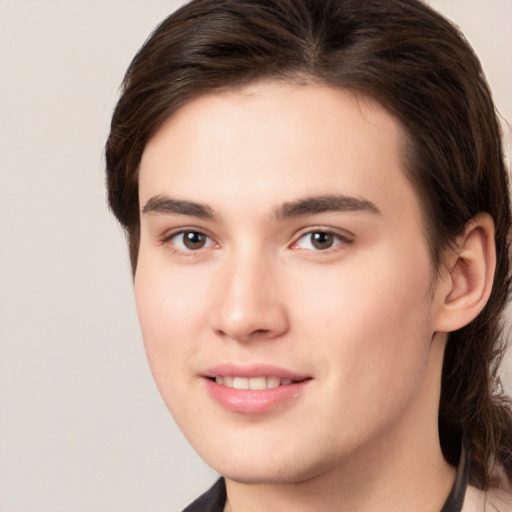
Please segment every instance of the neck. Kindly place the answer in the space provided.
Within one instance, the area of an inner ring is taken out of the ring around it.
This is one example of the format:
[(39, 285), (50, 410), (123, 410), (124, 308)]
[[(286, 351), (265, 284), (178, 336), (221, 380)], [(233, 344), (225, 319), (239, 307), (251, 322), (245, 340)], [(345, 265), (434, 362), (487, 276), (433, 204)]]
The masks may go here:
[(456, 471), (446, 463), (440, 453), (434, 456), (435, 446), (429, 456), (427, 447), (416, 447), (425, 456), (421, 458), (402, 453), (386, 454), (386, 462), (379, 461), (377, 453), (374, 458), (363, 458), (355, 463), (342, 465), (331, 471), (306, 481), (292, 484), (242, 484), (227, 480), (228, 505), (227, 510), (234, 512), (275, 512), (285, 510), (293, 510), (299, 512), (338, 512), (342, 511), (373, 512), (394, 512), (415, 510), (417, 512), (440, 512), (453, 484)]
[(396, 424), (390, 425), (357, 451), (349, 454), (334, 467), (307, 480), (284, 484), (262, 483), (245, 484), (226, 479), (228, 501), (225, 512), (276, 512), (284, 510), (293, 510), (297, 512), (403, 512), (413, 510), (417, 512), (440, 512), (455, 479), (455, 469), (448, 465), (443, 458), (439, 442), (437, 422), (441, 371), (444, 342), (434, 339), (427, 379), (419, 400)]

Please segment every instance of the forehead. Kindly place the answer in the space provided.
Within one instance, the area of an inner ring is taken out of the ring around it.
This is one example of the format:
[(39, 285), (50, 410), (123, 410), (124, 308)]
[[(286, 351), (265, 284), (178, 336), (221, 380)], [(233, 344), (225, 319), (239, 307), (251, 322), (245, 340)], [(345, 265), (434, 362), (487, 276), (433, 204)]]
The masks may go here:
[(191, 198), (225, 210), (244, 211), (249, 205), (264, 204), (270, 207), (308, 195), (338, 193), (354, 196), (362, 196), (372, 202), (380, 201), (384, 193), (390, 203), (401, 203), (416, 208), (416, 199), (404, 172), (403, 157), (404, 134), (398, 121), (376, 102), (347, 91), (319, 85), (302, 85), (278, 82), (266, 82), (252, 85), (243, 89), (203, 96), (187, 104), (169, 118), (147, 145), (141, 161), (139, 189), (141, 205), (157, 194), (170, 194), (185, 199)]

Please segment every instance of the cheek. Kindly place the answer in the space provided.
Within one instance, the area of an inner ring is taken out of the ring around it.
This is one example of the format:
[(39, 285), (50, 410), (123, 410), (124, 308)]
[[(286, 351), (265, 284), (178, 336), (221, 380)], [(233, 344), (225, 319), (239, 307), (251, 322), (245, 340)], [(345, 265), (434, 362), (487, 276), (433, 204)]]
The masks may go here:
[(318, 328), (329, 329), (329, 325), (344, 324), (347, 328), (351, 325), (370, 329), (374, 326), (384, 331), (389, 328), (406, 326), (408, 321), (419, 316), (428, 316), (429, 289), (430, 283), (428, 261), (415, 260), (415, 265), (399, 264), (384, 256), (376, 255), (369, 260), (361, 258), (356, 262), (319, 272), (307, 272), (297, 273), (294, 290), (289, 293), (291, 299), (295, 301), (302, 317), (315, 317), (319, 320)]
[(311, 333), (306, 338), (316, 349), (308, 354), (321, 371), (321, 383), (325, 396), (330, 398), (328, 410), (318, 403), (318, 416), (327, 415), (323, 422), (337, 424), (342, 421), (347, 433), (356, 437), (368, 429), (387, 424), (402, 415), (419, 394), (426, 375), (429, 355), (430, 325), (428, 310), (428, 279), (414, 277), (414, 272), (398, 272), (381, 266), (380, 271), (333, 276), (323, 282), (325, 294), (317, 294), (317, 307), (314, 299), (310, 301), (309, 327), (304, 321), (301, 326), (302, 331)]
[(194, 280), (184, 272), (170, 272), (168, 268), (163, 270), (156, 264), (150, 265), (140, 260), (135, 278), (134, 286), (137, 311), (149, 363), (157, 380), (159, 373), (180, 367), (184, 359), (196, 350), (196, 344), (199, 339), (198, 331), (205, 320), (205, 301), (207, 297), (206, 287), (194, 286)]
[[(183, 414), (194, 414), (195, 404), (188, 400), (191, 390), (195, 386), (194, 376), (188, 369), (187, 363), (195, 361), (200, 347), (200, 326), (204, 324), (204, 297), (200, 296), (205, 293), (201, 287), (190, 286), (192, 281), (170, 273), (168, 268), (164, 270), (155, 264), (147, 265), (142, 260), (138, 267), (134, 283), (136, 305), (148, 362), (155, 382), (160, 393), (171, 413), (180, 424)], [(200, 418), (200, 412), (196, 410), (196, 415)]]
[(323, 352), (324, 364), (329, 368), (334, 368), (327, 362), (335, 358), (337, 367), (342, 369), (346, 379), (356, 378), (361, 373), (378, 375), (385, 379), (394, 379), (395, 373), (410, 374), (426, 363), (431, 327), (429, 301), (430, 270), (428, 258), (422, 251), (410, 256), (411, 265), (398, 260), (399, 251), (374, 252), (366, 258), (359, 255), (357, 260), (324, 273), (316, 273), (315, 279), (301, 278), (299, 287), (289, 295), (297, 298), (297, 309), (296, 323), (300, 331), (309, 333), (306, 338), (311, 340), (318, 352)]

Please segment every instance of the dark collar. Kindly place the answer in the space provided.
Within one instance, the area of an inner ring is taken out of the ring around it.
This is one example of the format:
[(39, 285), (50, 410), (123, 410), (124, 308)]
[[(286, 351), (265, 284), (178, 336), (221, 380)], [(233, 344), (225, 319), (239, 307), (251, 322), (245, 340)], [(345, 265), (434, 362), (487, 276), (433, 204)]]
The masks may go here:
[(203, 494), (181, 512), (223, 512), (226, 500), (226, 488), (224, 479), (220, 478), (207, 492)]
[(470, 464), (471, 445), (466, 435), (464, 435), (462, 442), (461, 453), (454, 484), (446, 501), (440, 512), (461, 512), (468, 483)]
[[(470, 447), (468, 442), (464, 441), (462, 444), (461, 454), (454, 484), (447, 499), (440, 512), (461, 512), (468, 481), (470, 462)], [(223, 512), (226, 500), (226, 488), (224, 479), (220, 478), (207, 492), (202, 495), (181, 512)]]

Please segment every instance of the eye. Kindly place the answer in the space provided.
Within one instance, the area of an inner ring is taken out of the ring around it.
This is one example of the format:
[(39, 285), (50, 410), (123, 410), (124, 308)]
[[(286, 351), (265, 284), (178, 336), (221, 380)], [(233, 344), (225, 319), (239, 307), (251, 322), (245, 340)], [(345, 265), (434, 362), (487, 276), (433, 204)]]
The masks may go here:
[(315, 230), (304, 234), (293, 244), (292, 248), (295, 248), (307, 250), (324, 251), (343, 244), (351, 243), (351, 240), (340, 234), (325, 230)]
[(185, 230), (171, 235), (164, 240), (165, 243), (171, 243), (176, 250), (185, 252), (192, 251), (196, 251), (200, 249), (212, 247), (216, 244), (205, 234), (199, 231), (191, 230)]

